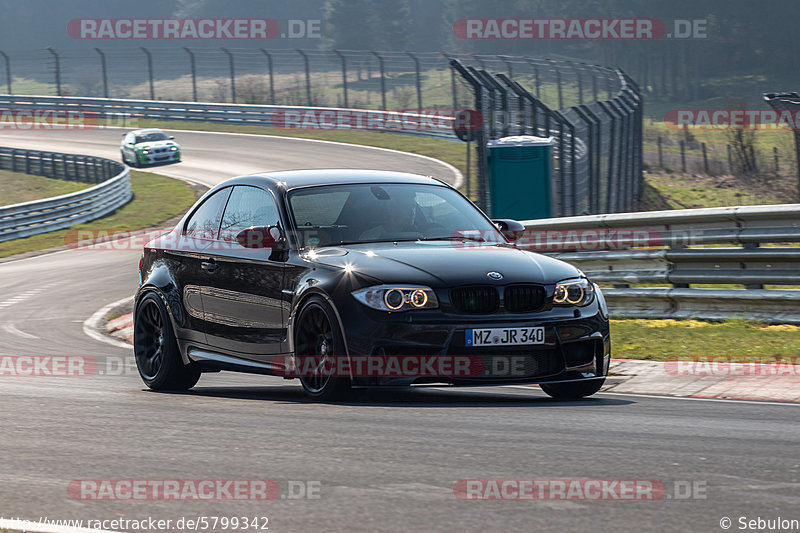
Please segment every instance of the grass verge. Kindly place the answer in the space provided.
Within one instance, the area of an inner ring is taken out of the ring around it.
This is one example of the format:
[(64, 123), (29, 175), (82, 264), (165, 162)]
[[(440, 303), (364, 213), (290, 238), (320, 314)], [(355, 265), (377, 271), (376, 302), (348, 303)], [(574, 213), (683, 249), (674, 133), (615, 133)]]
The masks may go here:
[(671, 356), (797, 356), (800, 352), (800, 326), (788, 325), (769, 325), (738, 319), (732, 319), (720, 322), (693, 320), (683, 320), (611, 319), (612, 357), (663, 361)]
[[(69, 229), (82, 229), (101, 228), (107, 230), (133, 230), (157, 226), (181, 214), (193, 204), (197, 197), (196, 188), (183, 181), (150, 173), (131, 170), (131, 183), (134, 196), (132, 201), (108, 215), (90, 222), (76, 225)], [(61, 246), (65, 244), (65, 237), (68, 230), (60, 230), (0, 243), (0, 258), (22, 253)]]
[(70, 181), (23, 173), (0, 170), (0, 206), (32, 201), (71, 193), (91, 186), (91, 184), (74, 181)]

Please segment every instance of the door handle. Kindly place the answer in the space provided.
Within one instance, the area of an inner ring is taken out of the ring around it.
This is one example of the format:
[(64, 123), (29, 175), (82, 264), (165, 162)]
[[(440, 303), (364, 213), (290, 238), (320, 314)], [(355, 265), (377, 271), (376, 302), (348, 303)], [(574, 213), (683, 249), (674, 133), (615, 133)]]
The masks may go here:
[(209, 261), (205, 261), (201, 262), (201, 268), (206, 271), (210, 273), (214, 272), (218, 267), (217, 263), (215, 261), (211, 260)]

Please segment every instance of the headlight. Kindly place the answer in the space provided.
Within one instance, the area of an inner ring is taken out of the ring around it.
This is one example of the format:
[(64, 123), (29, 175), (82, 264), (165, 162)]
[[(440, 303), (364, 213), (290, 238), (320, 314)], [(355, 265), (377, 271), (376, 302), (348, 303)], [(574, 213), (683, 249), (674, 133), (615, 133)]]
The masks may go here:
[(578, 280), (571, 280), (558, 283), (556, 286), (553, 300), (555, 305), (567, 305), (584, 306), (590, 304), (593, 298), (594, 292), (592, 284), (586, 279), (580, 279)]
[(140, 151), (141, 154), (145, 155), (149, 154), (149, 150), (145, 150), (147, 149)]
[(169, 149), (172, 151), (177, 151), (178, 149), (178, 147), (174, 146), (173, 146)]
[(438, 301), (434, 292), (431, 288), (425, 286), (407, 285), (402, 286), (380, 285), (357, 290), (352, 293), (355, 298), (363, 304), (374, 309), (391, 312), (399, 312), (413, 309), (438, 308)]

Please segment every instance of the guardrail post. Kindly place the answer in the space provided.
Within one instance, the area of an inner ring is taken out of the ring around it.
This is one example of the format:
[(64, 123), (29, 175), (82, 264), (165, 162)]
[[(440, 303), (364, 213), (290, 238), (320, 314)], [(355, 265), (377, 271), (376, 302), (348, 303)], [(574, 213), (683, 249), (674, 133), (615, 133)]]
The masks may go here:
[(220, 49), (228, 56), (230, 73), (231, 88), (232, 100), (235, 105), (237, 103), (236, 94), (235, 79), (235, 75), (234, 56), (227, 48), (223, 47)]
[(271, 54), (263, 48), (260, 48), (260, 51), (267, 57), (268, 65), (269, 80), (270, 92), (270, 104), (273, 105), (275, 104), (274, 79), (273, 72), (273, 63)]
[(150, 99), (155, 101), (154, 84), (153, 71), (152, 58), (151, 53), (144, 47), (138, 47), (146, 54), (148, 71), (149, 83)]
[(308, 106), (313, 106), (312, 97), (310, 75), (310, 71), (309, 60), (307, 54), (302, 50), (298, 49), (297, 51), (302, 57), (304, 62), (305, 74), (306, 85), (307, 103)]
[(704, 173), (709, 176), (709, 169), (707, 153), (707, 147), (705, 142), (701, 143), (701, 144), (704, 168)]
[(774, 169), (776, 173), (780, 171), (778, 149), (777, 147), (773, 147), (774, 163)]
[(384, 61), (383, 57), (378, 54), (378, 52), (373, 51), (371, 52), (378, 60), (379, 64), (380, 76), (380, 80), (382, 100), (382, 105), (381, 110), (387, 110), (386, 97), (385, 74)]
[(60, 55), (51, 47), (46, 48), (52, 55), (55, 61), (55, 80), (57, 91), (57, 97), (62, 95), (61, 85), (60, 66)]
[(101, 61), (101, 70), (103, 85), (103, 98), (108, 98), (108, 92), (107, 71), (106, 60), (105, 55), (100, 48), (95, 47), (94, 50), (99, 54)]
[(423, 105), (421, 83), (421, 73), (419, 60), (417, 56), (409, 52), (405, 53), (410, 56), (414, 62), (415, 66), (416, 82), (416, 87), (418, 104), (418, 108), (421, 112)]
[(339, 57), (341, 64), (342, 79), (343, 93), (343, 97), (344, 107), (349, 108), (348, 99), (347, 73), (346, 59), (340, 50), (334, 50), (334, 53)]
[(663, 162), (662, 145), (662, 137), (658, 136), (657, 140), (658, 154), (658, 164), (659, 168), (664, 168)]
[(196, 74), (195, 54), (187, 47), (182, 47), (188, 54), (190, 58), (190, 65), (192, 81), (192, 87), (193, 101), (196, 102), (198, 101), (197, 93)]
[(4, 51), (0, 51), (0, 56), (1, 54), (5, 61), (5, 70), (7, 81), (7, 86), (8, 94), (12, 95), (12, 82), (10, 66), (10, 60), (8, 56)]

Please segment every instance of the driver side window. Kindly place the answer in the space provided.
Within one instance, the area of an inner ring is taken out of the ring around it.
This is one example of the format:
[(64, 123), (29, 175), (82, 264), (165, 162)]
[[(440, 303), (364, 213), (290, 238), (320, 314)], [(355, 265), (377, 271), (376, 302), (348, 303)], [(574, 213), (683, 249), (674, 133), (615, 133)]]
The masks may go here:
[(251, 186), (235, 186), (225, 209), (220, 229), (220, 241), (235, 242), (237, 234), (244, 229), (255, 226), (262, 226), (266, 227), (278, 225), (279, 217), (277, 206), (271, 194), (263, 189)]

